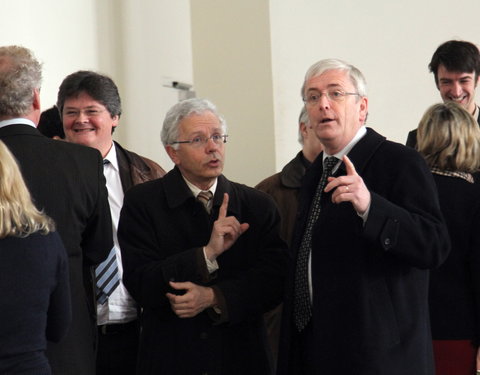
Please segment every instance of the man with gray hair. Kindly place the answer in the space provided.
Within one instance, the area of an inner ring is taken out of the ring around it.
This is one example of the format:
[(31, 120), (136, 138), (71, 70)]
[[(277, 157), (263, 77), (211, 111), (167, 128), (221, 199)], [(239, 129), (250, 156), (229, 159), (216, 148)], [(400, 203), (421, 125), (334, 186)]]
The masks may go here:
[(368, 110), (365, 78), (357, 68), (340, 60), (328, 59), (315, 64), (307, 71), (302, 89), (302, 95), (311, 125), (324, 149), (306, 173), (299, 198), (299, 215), (293, 239), (292, 253), (296, 261), (290, 272), (284, 306), (278, 368), (278, 374), (434, 375), (427, 299), (428, 285), (428, 269), (438, 266), (448, 255), (449, 239), (441, 213), (434, 181), (425, 162), (417, 152), (405, 146), (388, 141), (382, 136), (364, 125)]
[(279, 216), (274, 203), (269, 196), (252, 188), (230, 181), (222, 174), (227, 136), (225, 122), (211, 102), (200, 99), (189, 99), (176, 104), (166, 114), (161, 135), (163, 145), (176, 167), (160, 179), (133, 187), (126, 193), (118, 231), (124, 267), (124, 284), (142, 308), (142, 329), (137, 374), (173, 374), (177, 375), (206, 374), (272, 374), (262, 314), (280, 303), (286, 269), (286, 246), (279, 236)]
[(56, 141), (43, 136), (36, 128), (40, 115), (40, 90), (42, 74), (40, 64), (28, 49), (16, 46), (0, 47), (0, 138), (7, 146), (19, 162), (23, 176), (37, 206), (53, 219), (65, 246), (68, 255), (72, 304), (72, 323), (66, 337), (58, 343), (48, 343), (47, 354), (53, 374), (70, 375), (95, 375), (95, 343), (96, 327), (93, 300), (93, 285), (90, 276), (90, 269), (104, 260), (113, 246), (111, 221), (101, 155), (98, 151), (87, 147)]

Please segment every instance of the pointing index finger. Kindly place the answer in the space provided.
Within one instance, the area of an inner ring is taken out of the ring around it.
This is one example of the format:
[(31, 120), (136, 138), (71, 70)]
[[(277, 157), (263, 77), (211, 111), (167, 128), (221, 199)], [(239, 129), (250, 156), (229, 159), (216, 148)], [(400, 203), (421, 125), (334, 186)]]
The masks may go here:
[(228, 205), (229, 200), (229, 196), (228, 193), (224, 193), (224, 195), (222, 203), (220, 207), (219, 212), (218, 219), (226, 217)]
[(357, 175), (356, 170), (353, 164), (350, 159), (349, 159), (347, 155), (344, 155), (343, 158), (343, 162), (344, 162), (346, 167), (347, 175)]

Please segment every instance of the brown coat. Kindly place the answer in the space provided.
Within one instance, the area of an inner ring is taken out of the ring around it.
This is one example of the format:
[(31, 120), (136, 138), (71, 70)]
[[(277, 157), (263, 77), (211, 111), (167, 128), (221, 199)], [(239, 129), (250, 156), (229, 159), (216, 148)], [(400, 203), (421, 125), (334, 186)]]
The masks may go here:
[(282, 171), (267, 178), (259, 183), (256, 188), (272, 196), (278, 207), (281, 219), (281, 228), (280, 233), (283, 239), (290, 245), (297, 214), (297, 205), (298, 192), (301, 185), (301, 181), (305, 172), (307, 162), (300, 151), (289, 163), (285, 165)]
[(126, 150), (116, 142), (114, 142), (116, 148), (118, 161), (120, 170), (120, 176), (124, 193), (133, 186), (142, 183), (162, 177), (166, 174), (165, 170), (155, 162), (147, 158), (141, 156), (131, 151)]

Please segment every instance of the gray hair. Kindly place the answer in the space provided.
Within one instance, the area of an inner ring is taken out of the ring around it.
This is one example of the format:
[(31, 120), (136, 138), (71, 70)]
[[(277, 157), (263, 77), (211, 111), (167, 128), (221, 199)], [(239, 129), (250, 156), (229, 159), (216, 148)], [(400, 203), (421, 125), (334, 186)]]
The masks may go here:
[(42, 78), (42, 66), (29, 49), (19, 46), (4, 46), (0, 48), (0, 116), (5, 117), (18, 117), (27, 114), (30, 110), (33, 101), (35, 88), (40, 90)]
[(302, 100), (305, 96), (306, 82), (312, 78), (321, 75), (327, 71), (334, 70), (339, 70), (347, 72), (350, 79), (355, 88), (356, 92), (362, 97), (367, 97), (366, 81), (362, 73), (356, 67), (341, 60), (337, 59), (325, 59), (319, 61), (311, 66), (306, 73), (304, 81), (301, 90), (301, 94)]
[(164, 146), (171, 145), (174, 149), (178, 148), (178, 144), (170, 145), (177, 140), (179, 131), (179, 125), (182, 120), (192, 115), (200, 115), (206, 112), (210, 112), (219, 119), (223, 134), (227, 133), (227, 128), (226, 123), (222, 116), (218, 113), (215, 105), (206, 99), (193, 98), (179, 102), (172, 107), (170, 109), (166, 114), (161, 132), (161, 140)]
[[(299, 125), (302, 123), (304, 123), (307, 127), (309, 123), (308, 111), (307, 113), (307, 111), (305, 107), (306, 106), (302, 106), (298, 120), (298, 125)], [(304, 141), (302, 131), (301, 132), (300, 126), (299, 126), (298, 133), (298, 141), (303, 147)]]

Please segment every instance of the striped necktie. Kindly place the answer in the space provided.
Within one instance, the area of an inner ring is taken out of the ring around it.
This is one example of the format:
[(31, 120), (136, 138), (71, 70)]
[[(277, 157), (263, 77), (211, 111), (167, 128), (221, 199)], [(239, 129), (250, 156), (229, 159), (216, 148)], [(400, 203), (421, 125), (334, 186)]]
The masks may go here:
[[(106, 302), (108, 298), (119, 285), (120, 281), (118, 266), (115, 247), (113, 247), (110, 252), (106, 260), (99, 264), (95, 269), (96, 293), (97, 302), (103, 305)], [(110, 163), (109, 159), (104, 159), (103, 162), (104, 167)]]
[(333, 168), (339, 160), (335, 157), (327, 157), (324, 162), (324, 167), (323, 172), (311, 203), (309, 214), (302, 240), (297, 256), (297, 261), (295, 274), (294, 295), (294, 318), (297, 329), (300, 333), (306, 327), (312, 315), (312, 308), (308, 278), (308, 263), (312, 248), (312, 238), (313, 228), (319, 216), (321, 207), (320, 202), (322, 194), (327, 182), (327, 179), (331, 174)]
[(208, 213), (212, 212), (211, 211), (211, 207), (209, 203), (213, 196), (213, 194), (212, 192), (208, 190), (209, 191), (202, 191), (197, 195), (197, 199), (203, 204)]
[(95, 277), (97, 290), (96, 293), (97, 302), (103, 305), (106, 302), (108, 298), (118, 286), (120, 282), (119, 272), (117, 263), (115, 245), (110, 252), (106, 260), (99, 264), (95, 269)]

